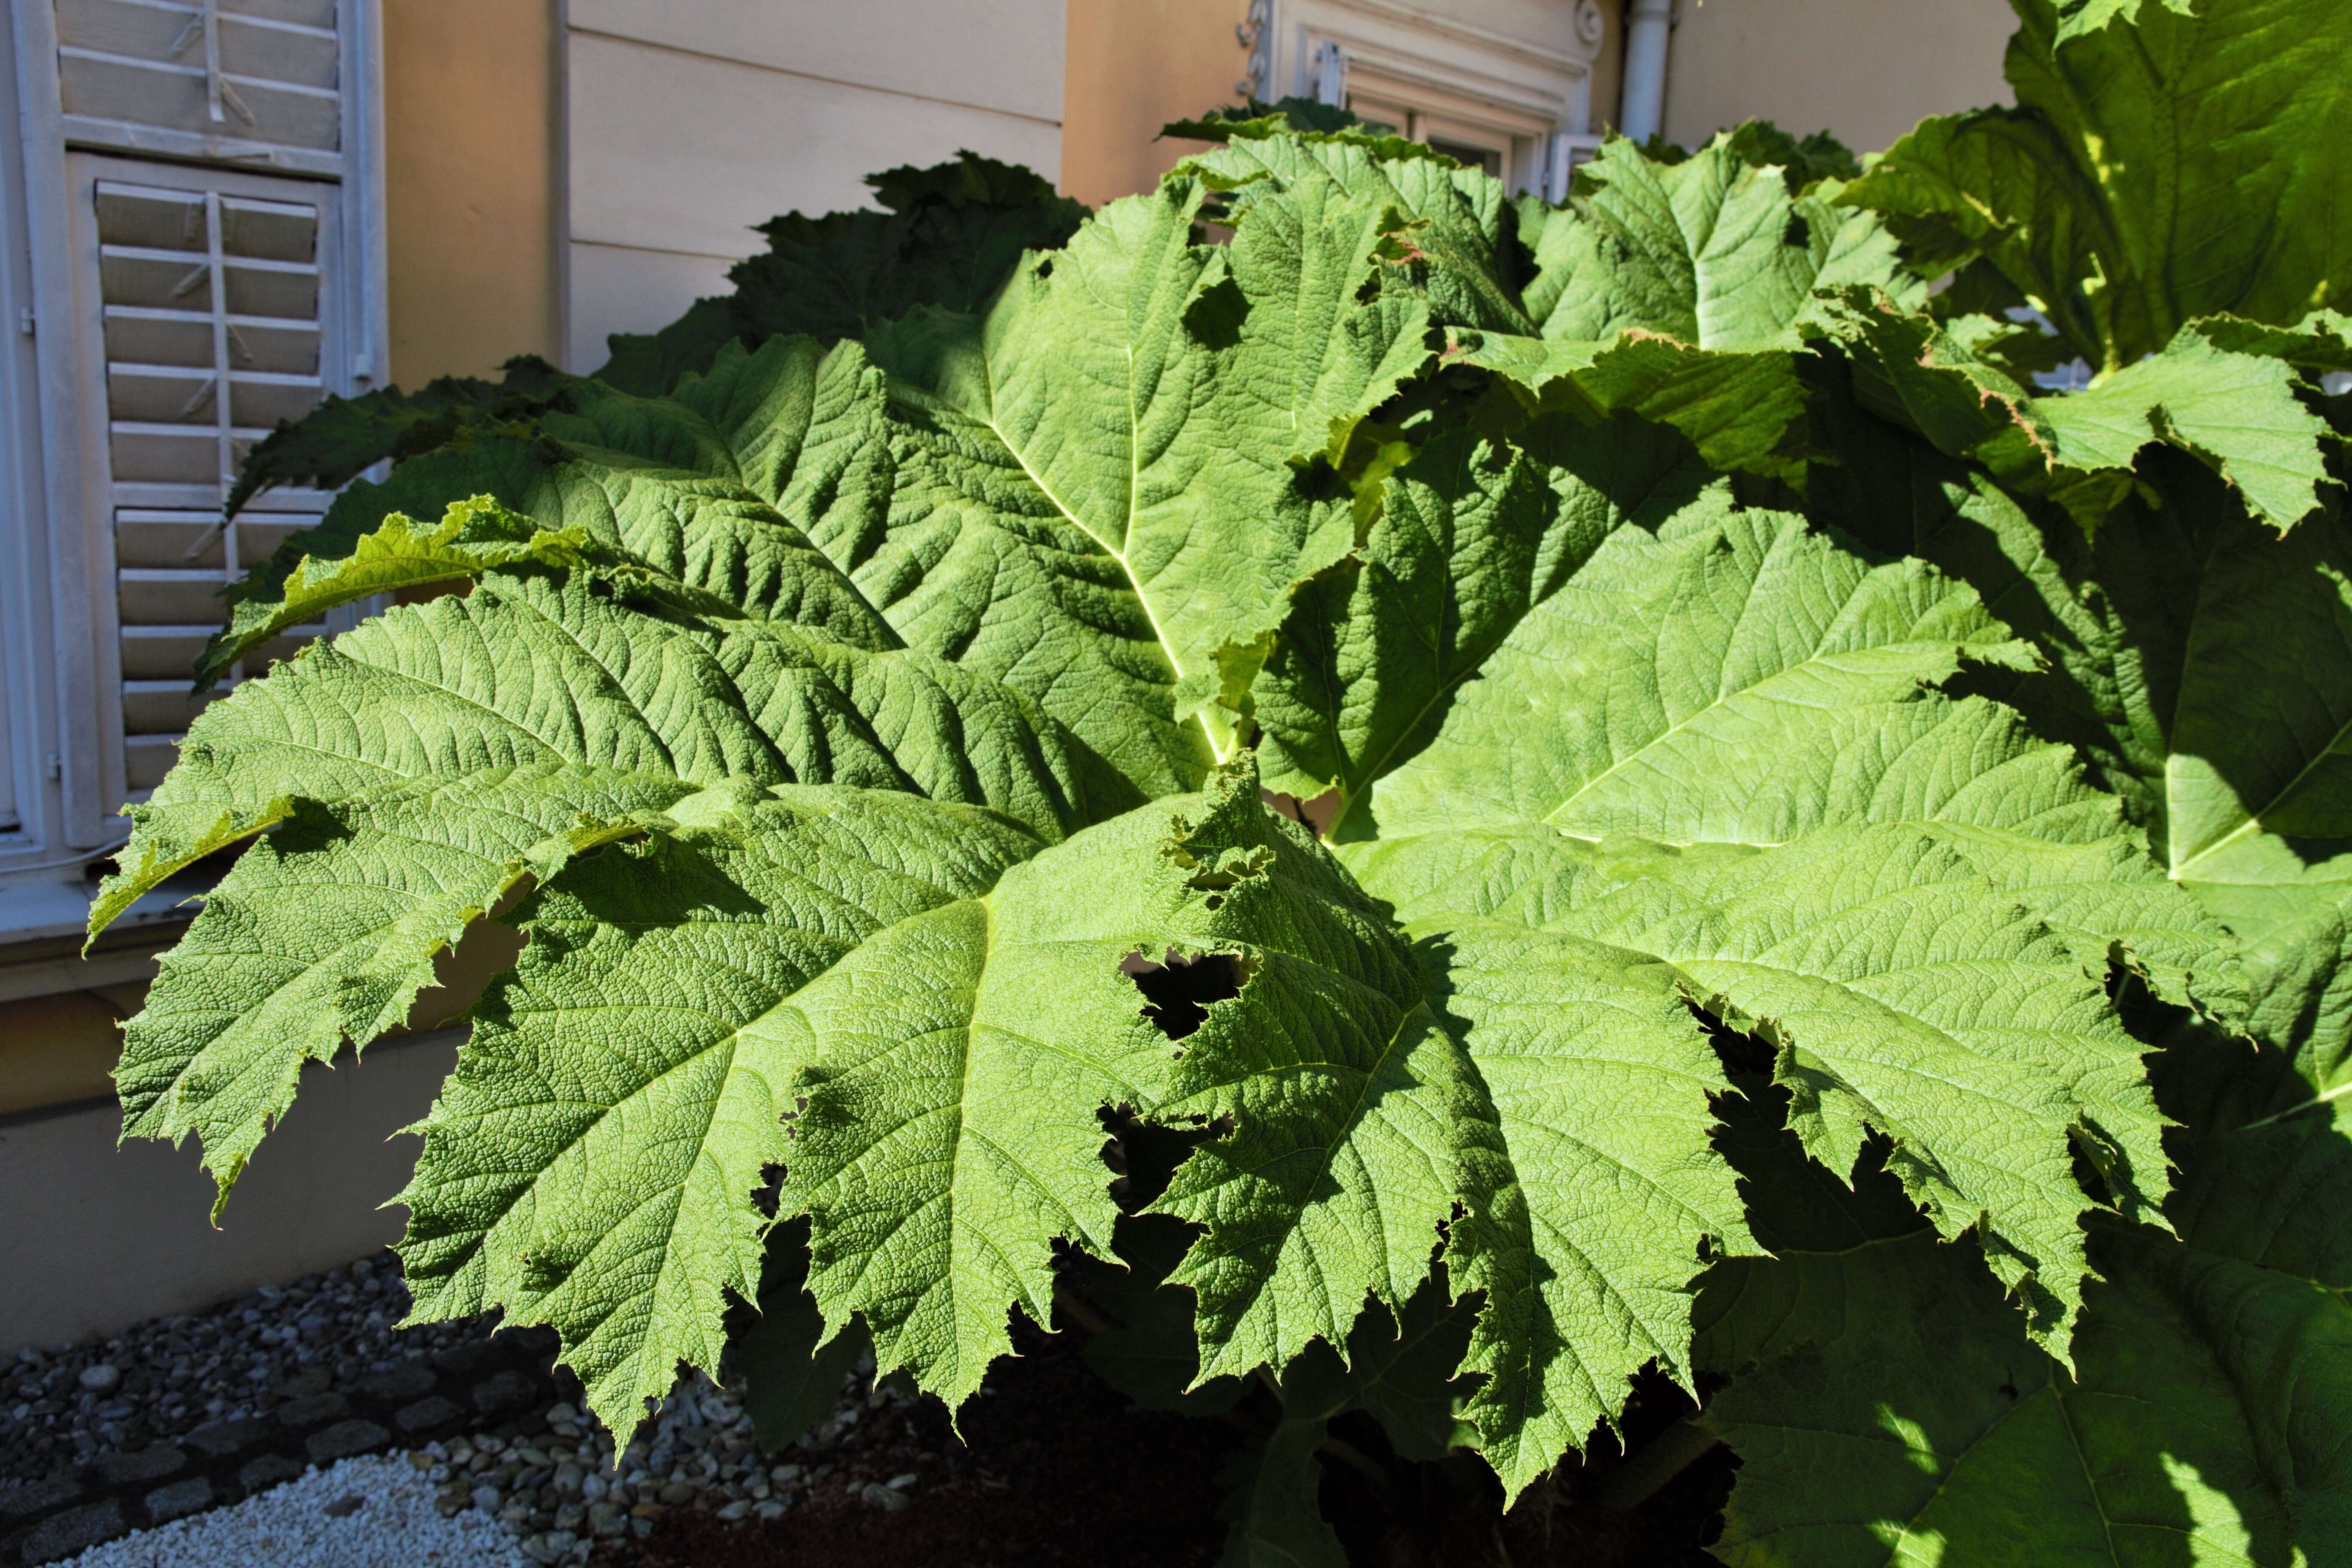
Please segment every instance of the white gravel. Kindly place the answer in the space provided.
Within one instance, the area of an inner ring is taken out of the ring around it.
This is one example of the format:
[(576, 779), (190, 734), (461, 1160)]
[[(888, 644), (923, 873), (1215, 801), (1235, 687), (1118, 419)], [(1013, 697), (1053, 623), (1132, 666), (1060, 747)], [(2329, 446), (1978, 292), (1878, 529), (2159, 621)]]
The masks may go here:
[(231, 1506), (121, 1538), (70, 1559), (71, 1568), (417, 1568), (425, 1563), (454, 1568), (530, 1568), (508, 1527), (471, 1509), (445, 1518), (436, 1510), (436, 1485), (400, 1456), (350, 1458)]

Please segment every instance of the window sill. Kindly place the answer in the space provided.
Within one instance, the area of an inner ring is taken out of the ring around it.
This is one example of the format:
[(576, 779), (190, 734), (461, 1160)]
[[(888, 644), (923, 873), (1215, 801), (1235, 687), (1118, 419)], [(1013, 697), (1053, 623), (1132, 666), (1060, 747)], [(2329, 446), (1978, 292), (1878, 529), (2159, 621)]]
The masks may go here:
[(81, 952), (93, 890), (90, 883), (80, 881), (24, 884), (0, 889), (0, 1003), (152, 978), (157, 952), (172, 943), (194, 913), (186, 901), (204, 889), (173, 883), (141, 898), (117, 919), (89, 953)]

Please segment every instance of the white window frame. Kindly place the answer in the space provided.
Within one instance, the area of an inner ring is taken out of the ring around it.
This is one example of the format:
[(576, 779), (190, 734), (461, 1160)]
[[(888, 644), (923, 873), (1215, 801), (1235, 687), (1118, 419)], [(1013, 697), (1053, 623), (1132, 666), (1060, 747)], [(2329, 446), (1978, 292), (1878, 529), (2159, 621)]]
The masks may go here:
[(1367, 118), (1388, 121), (1410, 138), (1435, 139), (1496, 153), (1506, 188), (1563, 199), (1570, 170), (1600, 144), (1591, 129), (1591, 76), (1606, 31), (1598, 0), (1556, 0), (1562, 26), (1549, 41), (1511, 37), (1395, 0), (1254, 0), (1244, 37), (1252, 42), (1250, 89), (1265, 100), (1293, 95), (1354, 107)]
[[(341, 151), (328, 153), (146, 127), (126, 127), (65, 114), (60, 104), (55, 0), (9, 0), (10, 29), (0, 48), (12, 54), (6, 132), (0, 133), (0, 305), (6, 307), (12, 354), (0, 395), (0, 453), (10, 458), (13, 481), (0, 491), (0, 688), (16, 779), (18, 828), (0, 834), (0, 895), (75, 879), (124, 838), (114, 557), (106, 453), (92, 441), (103, 427), (104, 385), (94, 385), (75, 246), (82, 228), (68, 176), (68, 152), (304, 178), (338, 215), (345, 254), (338, 298), (320, 304), (343, 322), (341, 363), (320, 365), (327, 392), (351, 395), (389, 384), (380, 0), (337, 0)], [(0, 941), (15, 933), (8, 906), (26, 900), (0, 896)], [(26, 308), (35, 329), (28, 341), (16, 328)]]
[(22, 157), (17, 154), (21, 118), (14, 28), (0, 36), (0, 332), (5, 332), (5, 351), (0, 351), (0, 722), (7, 729), (5, 756), (14, 824), (0, 832), (0, 864), (25, 858), (42, 845), (43, 759), (55, 745), (42, 699), (42, 650), (51, 646), (47, 595), (34, 589), (47, 581), (47, 543), (39, 524), (46, 504), (39, 418), (31, 235)]

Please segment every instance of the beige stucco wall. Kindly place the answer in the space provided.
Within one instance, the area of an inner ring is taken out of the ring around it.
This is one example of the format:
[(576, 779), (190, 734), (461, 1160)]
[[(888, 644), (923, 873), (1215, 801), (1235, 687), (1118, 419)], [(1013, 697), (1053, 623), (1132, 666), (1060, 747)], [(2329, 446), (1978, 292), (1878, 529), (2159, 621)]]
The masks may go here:
[(1246, 15), (1246, 0), (1067, 0), (1061, 189), (1096, 207), (1116, 197), (1150, 189), (1181, 157), (1202, 150), (1200, 142), (1157, 140), (1161, 125), (1236, 101), (1235, 83), (1246, 74), (1247, 58), (1234, 30)]
[(560, 355), (562, 340), (556, 0), (383, 0), (391, 372), (396, 384), (412, 388), (437, 374), (484, 373), (518, 353)]
[(1924, 117), (2011, 100), (2001, 72), (2003, 49), (2015, 20), (2006, 0), (1678, 0), (1679, 19), (1670, 47), (1665, 130), (1670, 140), (1695, 146), (1722, 127), (1750, 118), (1769, 118), (1794, 133), (1828, 129), (1860, 152), (1884, 148)]

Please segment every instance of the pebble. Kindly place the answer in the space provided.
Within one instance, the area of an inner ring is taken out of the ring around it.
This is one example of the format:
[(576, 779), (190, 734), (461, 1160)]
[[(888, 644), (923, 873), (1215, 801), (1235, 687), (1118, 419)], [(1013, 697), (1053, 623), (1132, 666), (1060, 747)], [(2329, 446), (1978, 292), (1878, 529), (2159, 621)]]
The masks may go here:
[(867, 1482), (858, 1489), (858, 1495), (868, 1506), (883, 1511), (898, 1511), (910, 1506), (909, 1500), (903, 1492), (880, 1484)]

